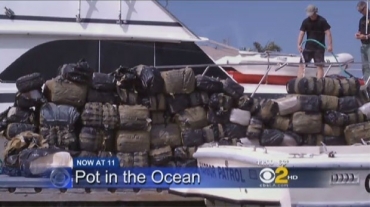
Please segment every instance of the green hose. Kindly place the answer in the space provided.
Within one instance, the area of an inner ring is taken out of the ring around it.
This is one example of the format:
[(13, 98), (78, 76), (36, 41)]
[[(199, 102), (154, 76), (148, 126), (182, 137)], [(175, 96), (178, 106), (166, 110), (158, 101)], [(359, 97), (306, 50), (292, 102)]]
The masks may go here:
[[(353, 75), (352, 75), (345, 70), (338, 60), (336, 56), (332, 51), (331, 53), (338, 64), (341, 70), (341, 72), (342, 72), (347, 75), (351, 77), (353, 77)], [(306, 39), (308, 40), (304, 40), (301, 44), (301, 47), (303, 47), (303, 45), (307, 42), (314, 42), (322, 47), (326, 50), (327, 49), (325, 45), (314, 39)]]

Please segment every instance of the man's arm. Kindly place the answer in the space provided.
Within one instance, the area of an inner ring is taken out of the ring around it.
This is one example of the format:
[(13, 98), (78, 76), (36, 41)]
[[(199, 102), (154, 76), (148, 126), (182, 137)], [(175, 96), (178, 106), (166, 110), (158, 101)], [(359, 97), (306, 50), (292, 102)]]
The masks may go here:
[(360, 18), (358, 27), (358, 31), (355, 35), (355, 38), (358, 39), (362, 39), (361, 34), (361, 28), (362, 30), (361, 26), (362, 28), (361, 22), (362, 18), (361, 20)]
[(300, 47), (302, 43), (305, 33), (305, 31), (300, 31), (298, 37), (298, 39), (297, 46)]
[(358, 33), (361, 34), (361, 18), (359, 22)]
[(331, 47), (332, 47), (332, 36), (330, 28), (331, 30), (331, 26), (329, 24), (325, 19), (324, 21), (323, 28), (325, 32), (326, 37), (327, 35), (328, 46)]
[(328, 45), (331, 46), (332, 46), (332, 37), (331, 30), (329, 29), (325, 31), (325, 33), (327, 37)]
[(298, 39), (297, 46), (300, 47), (302, 43), (306, 30), (306, 27), (305, 20), (304, 20), (301, 25), (299, 35), (298, 34)]

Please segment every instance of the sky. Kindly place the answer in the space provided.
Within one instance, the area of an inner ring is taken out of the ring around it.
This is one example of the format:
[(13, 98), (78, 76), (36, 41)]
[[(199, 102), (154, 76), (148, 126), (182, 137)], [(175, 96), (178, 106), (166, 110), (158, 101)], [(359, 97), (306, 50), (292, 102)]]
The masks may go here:
[[(257, 1), (246, 0), (232, 1), (219, 1), (205, 0), (179, 1), (169, 0), (167, 9), (195, 33), (199, 36), (205, 37), (220, 42), (224, 39), (229, 39), (229, 44), (237, 48), (244, 47), (251, 47), (254, 40), (264, 44), (272, 40), (282, 47), (284, 53), (297, 53), (297, 39), (300, 27), (303, 20), (306, 16), (305, 9), (309, 4), (313, 4), (318, 7), (319, 16), (320, 15), (327, 19), (332, 28), (333, 46), (334, 53), (349, 53), (353, 55), (356, 63), (361, 61), (360, 50), (360, 42), (354, 38), (355, 34), (358, 30), (358, 23), (361, 16), (356, 7), (358, 1), (301, 1), (297, 0), (285, 1), (265, 1), (261, 0)], [(162, 0), (161, 3), (166, 2)]]

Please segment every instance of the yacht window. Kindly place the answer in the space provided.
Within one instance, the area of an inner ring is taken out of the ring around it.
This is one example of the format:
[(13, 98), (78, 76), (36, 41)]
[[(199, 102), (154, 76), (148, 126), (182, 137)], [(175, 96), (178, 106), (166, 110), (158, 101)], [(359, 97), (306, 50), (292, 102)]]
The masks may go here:
[(146, 42), (124, 41), (119, 41), (111, 40), (113, 41), (107, 40), (109, 41), (101, 41), (100, 48), (100, 71), (103, 72), (108, 73), (113, 71), (121, 65), (128, 67), (133, 67), (142, 64), (151, 66), (154, 65), (154, 42)]
[[(177, 65), (185, 65), (206, 64), (214, 64), (212, 60), (193, 42), (171, 43), (161, 43), (155, 42), (156, 56), (156, 66)], [(220, 76), (225, 76), (218, 68), (210, 68), (207, 73), (207, 75)], [(200, 74), (204, 71), (205, 67), (200, 68), (193, 68), (196, 73)]]
[[(0, 79), (6, 82), (13, 82), (20, 77), (35, 72), (41, 72), (47, 80), (56, 76), (58, 72), (58, 68), (65, 63), (72, 63), (77, 61), (82, 58), (86, 59), (90, 65), (95, 71), (99, 71), (99, 63), (100, 65), (100, 71), (108, 73), (113, 71), (121, 65), (129, 67), (133, 67), (140, 64), (161, 66), (174, 65), (215, 64), (195, 43), (190, 42), (176, 43), (167, 43), (105, 40), (100, 41), (100, 57), (99, 54), (99, 40), (61, 40), (45, 43), (37, 46), (29, 50), (17, 59), (0, 74)], [(224, 78), (227, 77), (218, 67), (210, 67), (207, 74), (208, 75)], [(196, 74), (200, 74), (204, 71), (205, 67), (200, 68), (193, 68)]]
[(58, 68), (63, 64), (76, 62), (82, 58), (86, 59), (92, 68), (96, 70), (98, 69), (98, 57), (99, 45), (98, 41), (92, 40), (58, 40), (39, 45), (29, 50), (17, 59), (0, 74), (0, 79), (7, 82), (14, 82), (17, 78), (35, 72), (42, 73), (45, 79), (49, 79), (56, 76), (58, 72)]

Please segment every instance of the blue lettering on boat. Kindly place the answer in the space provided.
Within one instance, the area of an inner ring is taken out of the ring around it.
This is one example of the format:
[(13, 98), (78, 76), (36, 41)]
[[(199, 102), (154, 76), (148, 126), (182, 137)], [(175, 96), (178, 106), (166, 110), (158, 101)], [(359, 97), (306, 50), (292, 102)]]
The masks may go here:
[(204, 163), (199, 162), (199, 166), (202, 173), (203, 174), (210, 177), (215, 178), (217, 178), (216, 172), (216, 168), (212, 165), (211, 165)]
[(236, 168), (220, 167), (221, 166), (215, 167), (215, 166), (204, 163), (199, 162), (199, 167), (202, 173), (203, 174), (210, 177), (224, 180), (229, 181), (245, 183), (247, 182), (243, 176), (242, 170), (240, 168)]

